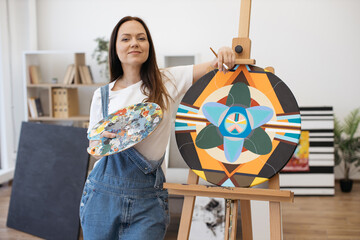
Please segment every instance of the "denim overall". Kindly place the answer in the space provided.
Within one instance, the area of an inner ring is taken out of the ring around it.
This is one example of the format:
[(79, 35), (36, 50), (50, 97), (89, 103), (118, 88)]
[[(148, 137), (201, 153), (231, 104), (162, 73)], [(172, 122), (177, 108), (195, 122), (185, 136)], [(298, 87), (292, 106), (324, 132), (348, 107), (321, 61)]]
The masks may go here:
[[(132, 147), (117, 154), (103, 157), (96, 165), (89, 175), (86, 181), (80, 205), (80, 217), (81, 225), (83, 230), (84, 240), (126, 239), (127, 240), (156, 240), (163, 239), (169, 222), (168, 199), (168, 192), (162, 188), (165, 177), (161, 167), (164, 157), (158, 161), (154, 161), (148, 160), (135, 149)], [(101, 88), (103, 116), (106, 117), (108, 113), (109, 86), (107, 85)]]

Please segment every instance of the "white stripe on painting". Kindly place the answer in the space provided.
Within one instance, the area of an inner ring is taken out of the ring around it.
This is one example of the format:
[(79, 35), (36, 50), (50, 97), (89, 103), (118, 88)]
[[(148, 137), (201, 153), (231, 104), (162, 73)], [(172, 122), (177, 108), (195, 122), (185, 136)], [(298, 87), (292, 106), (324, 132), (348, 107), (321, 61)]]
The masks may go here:
[(178, 112), (177, 111), (176, 116), (192, 117), (193, 117), (201, 119), (205, 119), (207, 118), (203, 115), (195, 114), (184, 113)]
[(332, 160), (313, 160), (309, 159), (309, 166), (315, 167), (316, 166), (322, 166), (333, 167), (334, 165), (334, 161)]
[(318, 115), (322, 115), (326, 114), (326, 115), (330, 114), (334, 114), (334, 112), (332, 111), (300, 111), (301, 116), (302, 115), (305, 114)]
[(333, 161), (335, 159), (334, 154), (311, 154), (310, 152), (309, 157), (309, 159), (312, 160), (331, 160)]
[(310, 137), (310, 142), (333, 142), (334, 140), (334, 138), (318, 138)]
[(274, 121), (270, 121), (265, 124), (268, 124), (283, 126), (294, 126), (301, 127), (301, 124), (297, 123), (281, 122)]
[(280, 172), (280, 186), (283, 187), (291, 187), (304, 186), (315, 187), (319, 186), (324, 187), (333, 187), (335, 183), (334, 173), (323, 174), (315, 173), (301, 173), (285, 174), (281, 174)]
[(176, 122), (183, 123), (191, 124), (202, 125), (206, 126), (206, 123), (205, 122), (201, 122), (188, 120), (182, 120), (176, 119), (175, 123)]
[(309, 151), (310, 153), (313, 152), (321, 152), (319, 153), (324, 152), (328, 153), (330, 152), (334, 152), (334, 147), (309, 147)]
[(273, 132), (290, 133), (300, 134), (302, 132), (298, 130), (279, 129), (273, 128), (265, 128), (265, 131), (269, 132)]
[(302, 129), (304, 130), (321, 129), (327, 129), (332, 130), (334, 127), (334, 121), (302, 121)]
[(335, 193), (335, 189), (333, 188), (296, 188), (282, 188), (281, 186), (281, 190), (289, 190), (295, 193), (293, 194), (296, 195), (334, 195)]

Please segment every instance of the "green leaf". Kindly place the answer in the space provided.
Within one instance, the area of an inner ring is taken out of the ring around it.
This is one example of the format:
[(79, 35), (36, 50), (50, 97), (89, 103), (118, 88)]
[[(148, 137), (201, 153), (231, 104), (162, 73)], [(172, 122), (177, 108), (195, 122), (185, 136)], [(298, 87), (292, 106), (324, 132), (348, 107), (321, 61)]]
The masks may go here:
[(349, 114), (345, 119), (344, 124), (344, 132), (351, 137), (352, 139), (357, 130), (360, 122), (360, 109), (358, 108), (349, 113), (351, 114)]
[(344, 164), (340, 165), (344, 168), (344, 174), (345, 178), (349, 178), (351, 169), (358, 171), (360, 164), (360, 138), (355, 136), (358, 130), (360, 122), (360, 107), (350, 112), (345, 118), (343, 123), (340, 122), (338, 118), (335, 117), (334, 124), (334, 144), (335, 150), (334, 154), (335, 158), (335, 164), (338, 165), (342, 163)]
[(248, 86), (244, 83), (240, 82), (242, 83), (235, 83), (231, 88), (229, 92), (228, 97), (226, 103), (227, 106), (237, 105), (241, 105), (245, 107), (250, 107), (251, 101), (250, 92)]
[(209, 125), (202, 129), (199, 133), (196, 138), (196, 146), (203, 149), (208, 149), (219, 146), (223, 144), (223, 137), (220, 133), (219, 128), (212, 124), (209, 124)]

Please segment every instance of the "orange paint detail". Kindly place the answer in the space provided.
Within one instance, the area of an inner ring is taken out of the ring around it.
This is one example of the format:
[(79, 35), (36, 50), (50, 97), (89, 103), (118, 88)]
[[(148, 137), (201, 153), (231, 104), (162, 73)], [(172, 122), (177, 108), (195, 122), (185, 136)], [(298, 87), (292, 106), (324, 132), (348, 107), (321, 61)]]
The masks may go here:
[[(195, 144), (195, 148), (199, 159), (201, 164), (202, 168), (207, 169), (217, 170), (221, 171), (223, 170), (221, 166), (219, 165), (219, 161), (214, 158), (207, 153), (204, 149), (202, 149), (198, 148)], [(196, 132), (190, 132), (190, 134), (192, 138), (194, 143), (196, 142)]]
[(222, 169), (225, 173), (227, 176), (228, 177), (230, 178), (230, 174), (223, 164), (221, 163), (223, 162), (219, 162), (218, 160), (218, 162)]
[(227, 80), (225, 85), (231, 85), (236, 78), (240, 73), (241, 72), (241, 68), (240, 67), (234, 72), (233, 72), (232, 76)]
[(246, 164), (242, 164), (240, 165), (235, 169), (232, 171), (232, 174), (231, 172), (229, 177), (232, 177), (235, 173), (239, 172), (243, 172), (241, 171), (237, 171), (245, 165)]
[(259, 155), (259, 157), (253, 160), (242, 165), (241, 171), (239, 172), (243, 173), (252, 174), (258, 175), (261, 170), (270, 156), (274, 153), (273, 152), (277, 147), (279, 143), (279, 141), (273, 140), (273, 146), (272, 150), (269, 154), (263, 155)]
[(148, 115), (149, 111), (147, 110), (148, 111), (145, 111), (141, 114), (145, 117)]
[(282, 119), (284, 120), (277, 120), (277, 122), (283, 122), (288, 123), (290, 122), (286, 119)]
[(120, 115), (120, 116), (125, 114), (127, 111), (126, 107), (125, 109), (122, 109), (116, 112), (114, 115)]
[[(253, 80), (254, 78), (254, 84), (253, 86), (266, 95), (266, 96), (271, 102), (277, 114), (282, 113), (284, 113), (283, 109), (279, 101), (277, 96), (274, 91), (272, 86), (266, 74), (252, 73), (248, 73)], [(255, 83), (256, 81), (256, 85)]]
[(197, 107), (200, 107), (208, 96), (216, 90), (230, 84), (235, 79), (239, 72), (237, 69), (235, 72), (229, 72), (225, 74), (222, 72), (217, 72), (213, 78), (194, 103), (193, 105)]
[(254, 87), (255, 85), (255, 84), (245, 65), (240, 65), (238, 69), (241, 69), (243, 72), (249, 84), (249, 86)]

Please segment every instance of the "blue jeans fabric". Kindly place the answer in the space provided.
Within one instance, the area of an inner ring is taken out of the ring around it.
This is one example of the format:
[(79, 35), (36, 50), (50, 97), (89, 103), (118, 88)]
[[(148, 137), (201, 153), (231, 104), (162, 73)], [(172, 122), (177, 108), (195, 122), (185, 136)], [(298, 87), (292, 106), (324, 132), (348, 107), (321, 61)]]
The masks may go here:
[(83, 194), (80, 205), (80, 218), (85, 240), (115, 239), (138, 240), (153, 240), (163, 239), (169, 222), (168, 197), (168, 192), (161, 187), (165, 179), (164, 174), (161, 168), (162, 159), (159, 161), (150, 161), (146, 159), (134, 148), (130, 148), (115, 155), (109, 156), (102, 158), (89, 175), (85, 184)]

